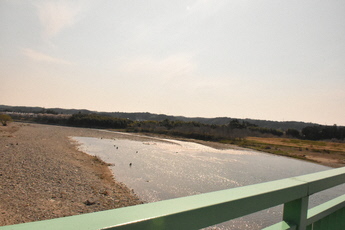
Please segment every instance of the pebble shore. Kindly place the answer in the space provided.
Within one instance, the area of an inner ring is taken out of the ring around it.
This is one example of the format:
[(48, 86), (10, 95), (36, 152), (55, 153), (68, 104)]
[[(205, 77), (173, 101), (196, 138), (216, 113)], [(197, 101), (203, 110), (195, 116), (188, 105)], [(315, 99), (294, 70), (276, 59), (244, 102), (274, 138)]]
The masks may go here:
[(71, 136), (82, 136), (104, 138), (129, 138), (142, 139), (138, 137), (134, 137), (91, 129), (11, 122), (8, 126), (0, 126), (0, 226), (36, 221), (93, 212), (140, 204), (143, 202), (128, 188), (123, 184), (116, 181), (107, 164), (94, 157), (77, 150), (77, 144), (70, 139)]

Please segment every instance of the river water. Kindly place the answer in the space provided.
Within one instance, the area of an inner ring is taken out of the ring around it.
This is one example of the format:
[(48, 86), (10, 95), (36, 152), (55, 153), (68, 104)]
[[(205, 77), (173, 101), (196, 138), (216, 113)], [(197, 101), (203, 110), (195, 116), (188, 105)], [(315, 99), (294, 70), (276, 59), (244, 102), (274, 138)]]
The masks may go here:
[[(249, 150), (237, 150), (233, 149), (221, 150), (195, 143), (182, 141), (152, 138), (147, 141), (137, 141), (126, 139), (107, 139), (84, 137), (73, 137), (73, 139), (80, 143), (79, 149), (89, 154), (98, 156), (106, 162), (114, 164), (111, 168), (114, 173), (116, 180), (123, 182), (130, 188), (143, 200), (147, 202), (152, 202), (186, 196), (259, 183), (296, 176), (322, 171), (330, 169), (329, 167), (290, 158)], [(218, 225), (214, 229), (259, 229), (277, 222), (281, 220), (282, 207), (279, 206)], [(339, 186), (333, 189), (313, 195), (310, 199), (310, 208), (344, 193), (345, 187)]]

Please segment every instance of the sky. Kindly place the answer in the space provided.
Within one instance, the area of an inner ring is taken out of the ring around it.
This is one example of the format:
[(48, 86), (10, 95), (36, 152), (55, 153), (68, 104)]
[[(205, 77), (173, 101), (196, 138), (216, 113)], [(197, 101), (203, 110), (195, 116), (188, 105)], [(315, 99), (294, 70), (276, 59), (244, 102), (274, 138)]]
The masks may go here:
[(280, 121), (298, 121), (313, 122), (325, 125), (345, 125), (345, 0), (286, 0), (176, 0), (172, 1), (154, 0), (62, 0), (58, 1), (40, 0), (0, 0), (0, 104), (15, 106), (34, 106), (85, 109), (112, 112), (145, 112), (192, 117), (225, 117), (258, 119)]

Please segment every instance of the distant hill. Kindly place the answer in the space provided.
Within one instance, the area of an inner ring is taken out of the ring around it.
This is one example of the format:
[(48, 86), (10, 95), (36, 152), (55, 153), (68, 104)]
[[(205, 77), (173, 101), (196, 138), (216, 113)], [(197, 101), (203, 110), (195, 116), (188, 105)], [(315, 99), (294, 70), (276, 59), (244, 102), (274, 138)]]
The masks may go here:
[(52, 108), (37, 107), (19, 106), (14, 106), (0, 105), (0, 111), (2, 112), (6, 111), (11, 112), (33, 113), (44, 113), (47, 111), (55, 111), (56, 113), (63, 114), (73, 114), (81, 112), (82, 113), (97, 113), (96, 111), (92, 111), (84, 109), (72, 109)]
[(187, 122), (192, 121), (203, 123), (205, 124), (226, 125), (232, 120), (236, 119), (241, 122), (243, 121), (251, 123), (265, 128), (285, 130), (290, 129), (294, 129), (301, 130), (305, 127), (319, 124), (294, 121), (272, 121), (266, 120), (248, 119), (242, 119), (226, 117), (207, 118), (199, 117), (195, 117), (173, 116), (162, 114), (156, 114), (145, 112), (130, 113), (122, 112), (102, 112), (94, 111), (83, 109), (73, 109), (51, 108), (36, 107), (18, 106), (14, 106), (0, 105), (0, 112), (11, 112), (34, 113), (50, 113), (52, 112), (60, 114), (72, 114), (81, 113), (86, 114), (91, 113), (95, 113), (107, 116), (129, 119), (135, 121), (144, 121), (148, 120), (161, 121), (168, 119), (174, 121), (178, 120)]

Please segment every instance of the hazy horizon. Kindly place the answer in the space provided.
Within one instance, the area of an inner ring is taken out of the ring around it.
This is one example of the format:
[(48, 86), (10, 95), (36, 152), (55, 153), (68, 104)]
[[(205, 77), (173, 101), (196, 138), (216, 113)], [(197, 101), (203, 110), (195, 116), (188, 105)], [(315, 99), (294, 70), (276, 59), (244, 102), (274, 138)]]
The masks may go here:
[(102, 113), (147, 113), (159, 115), (173, 116), (176, 117), (196, 118), (204, 118), (208, 119), (219, 118), (241, 119), (256, 120), (268, 121), (277, 122), (300, 122), (316, 124), (321, 125), (326, 125), (331, 126), (335, 125), (340, 126), (344, 126), (345, 128), (345, 125), (337, 124), (322, 124), (315, 122), (304, 121), (296, 120), (277, 120), (261, 119), (246, 117), (243, 118), (226, 116), (209, 117), (193, 116), (186, 116), (182, 114), (181, 115), (171, 114), (155, 113), (147, 111), (136, 111), (132, 112), (120, 111), (103, 111), (93, 110), (85, 108), (72, 108), (52, 107), (30, 106), (28, 106), (14, 105), (16, 106), (10, 105), (4, 105), (2, 106), (19, 107), (37, 107), (45, 109), (51, 109), (76, 110), (87, 110), (91, 112)]
[(277, 1), (271, 0), (253, 1), (243, 0), (227, 1), (223, 0), (159, 1), (34, 0), (5, 0), (0, 2), (0, 104), (15, 106), (36, 106), (48, 108), (73, 108), (109, 112), (145, 112), (190, 117), (226, 117), (281, 121), (299, 121), (316, 123), (324, 125), (345, 125), (345, 2), (340, 0), (320, 1)]

